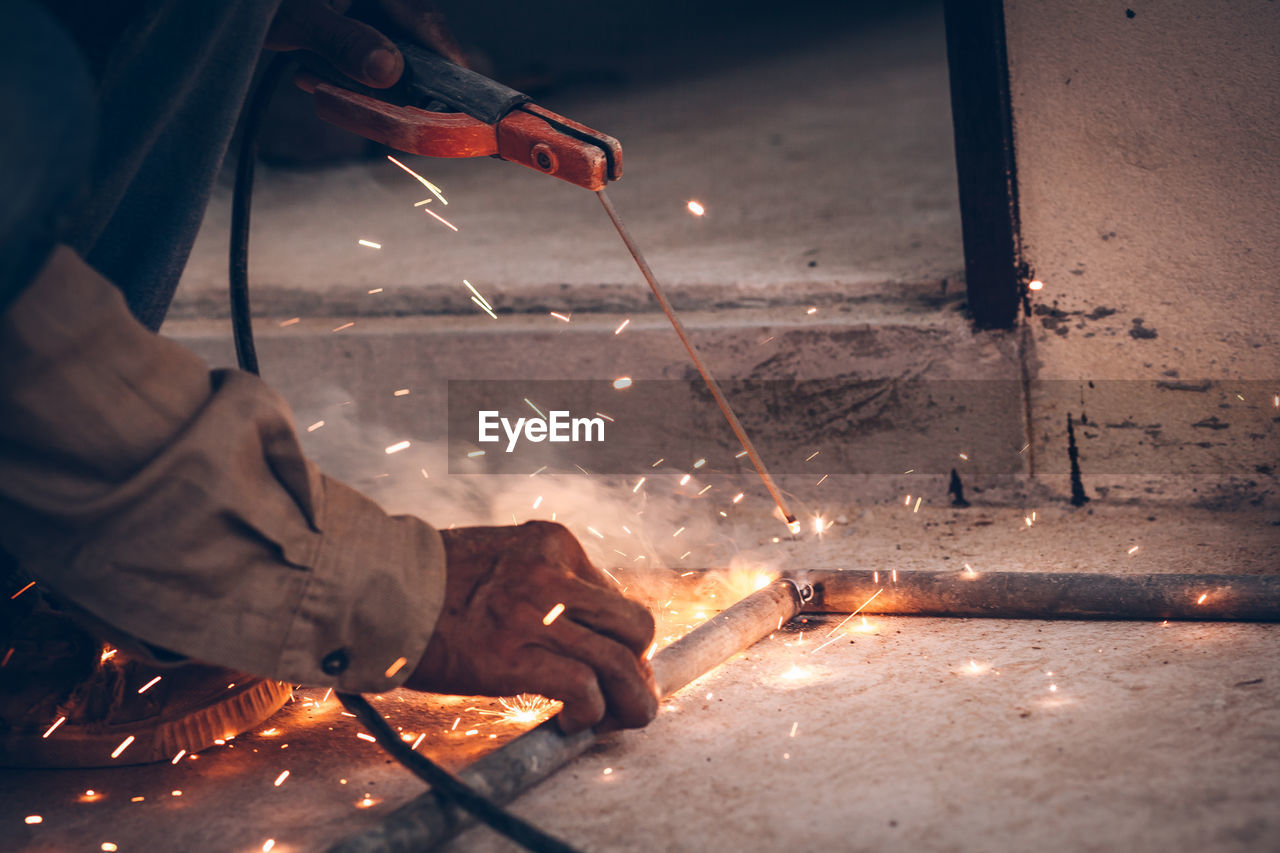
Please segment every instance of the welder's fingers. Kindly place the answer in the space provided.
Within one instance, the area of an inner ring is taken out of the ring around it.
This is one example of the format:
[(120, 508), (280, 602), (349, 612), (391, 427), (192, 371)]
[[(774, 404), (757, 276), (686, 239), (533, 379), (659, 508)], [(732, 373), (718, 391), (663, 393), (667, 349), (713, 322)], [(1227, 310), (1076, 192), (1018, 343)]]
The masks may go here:
[(567, 616), (574, 621), (611, 638), (627, 648), (636, 655), (644, 654), (652, 642), (655, 631), (655, 622), (648, 609), (639, 603), (625, 597), (610, 583), (610, 588), (604, 589), (577, 578), (567, 580), (571, 593), (566, 598)]
[(625, 727), (642, 727), (656, 716), (659, 696), (652, 672), (647, 662), (620, 644), (571, 620), (561, 620), (550, 626), (555, 650), (589, 666), (603, 691), (609, 716)]
[(377, 88), (389, 87), (397, 81), (403, 71), (403, 58), (392, 42), (374, 28), (339, 13), (325, 3), (308, 4), (291, 15), (288, 23), (297, 47), (316, 53), (343, 73), (362, 83)]
[(396, 24), (414, 37), (418, 42), (431, 48), (449, 60), (464, 67), (468, 67), (468, 63), (462, 50), (445, 21), (445, 17), (430, 0), (381, 0), (380, 6)]
[(607, 708), (606, 701), (597, 678), (589, 666), (577, 660), (560, 655), (548, 649), (538, 648), (524, 663), (530, 691), (563, 702), (563, 708), (556, 719), (559, 727), (564, 734), (573, 734), (595, 725), (603, 719)]

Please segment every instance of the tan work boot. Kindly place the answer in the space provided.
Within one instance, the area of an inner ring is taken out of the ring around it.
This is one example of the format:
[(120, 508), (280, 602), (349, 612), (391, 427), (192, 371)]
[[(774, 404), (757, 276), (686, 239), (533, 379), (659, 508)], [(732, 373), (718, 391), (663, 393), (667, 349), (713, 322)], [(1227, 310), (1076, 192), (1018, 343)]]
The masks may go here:
[(10, 605), (0, 644), (0, 766), (63, 768), (139, 764), (170, 760), (181, 751), (195, 752), (260, 724), (290, 699), (289, 685), (220, 668), (193, 664), (162, 669), (131, 659), (106, 647), (62, 612), (39, 606), (18, 615)]

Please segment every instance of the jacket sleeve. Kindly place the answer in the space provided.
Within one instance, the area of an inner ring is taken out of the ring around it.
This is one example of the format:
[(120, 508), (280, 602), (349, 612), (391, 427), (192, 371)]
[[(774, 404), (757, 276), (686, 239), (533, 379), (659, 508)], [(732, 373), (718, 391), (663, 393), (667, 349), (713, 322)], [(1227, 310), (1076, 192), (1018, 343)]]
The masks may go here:
[(41, 585), (121, 633), (180, 656), (283, 680), (362, 692), (389, 690), (407, 678), (422, 655), (443, 602), (445, 559), (440, 534), (416, 517), (386, 515), (372, 500), (322, 474), (303, 455), (285, 402), (256, 377), (239, 371), (210, 371), (195, 354), (145, 329), (130, 315), (118, 290), (63, 246), (0, 320), (0, 542)]

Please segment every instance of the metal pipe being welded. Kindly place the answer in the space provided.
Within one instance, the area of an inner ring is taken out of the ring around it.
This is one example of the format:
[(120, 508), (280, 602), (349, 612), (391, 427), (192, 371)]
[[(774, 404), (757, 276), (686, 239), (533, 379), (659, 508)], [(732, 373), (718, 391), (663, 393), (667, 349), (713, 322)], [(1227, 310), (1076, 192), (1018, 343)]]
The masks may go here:
[[(661, 696), (668, 696), (766, 636), (796, 616), (813, 592), (803, 581), (784, 579), (775, 581), (728, 608), (654, 655), (652, 665)], [(544, 779), (594, 744), (599, 736), (590, 730), (567, 736), (561, 734), (554, 720), (549, 720), (461, 770), (457, 776), (494, 802), (506, 803)], [(396, 810), (377, 826), (332, 846), (329, 853), (403, 853), (432, 849), (475, 823), (474, 819), (430, 790)]]
[(792, 572), (793, 577), (813, 586), (814, 597), (804, 608), (806, 612), (850, 613), (862, 608), (862, 613), (1013, 618), (1076, 618), (1133, 620), (1280, 621), (1280, 575), (1166, 574), (1117, 575), (1095, 573), (870, 571), (812, 571)]

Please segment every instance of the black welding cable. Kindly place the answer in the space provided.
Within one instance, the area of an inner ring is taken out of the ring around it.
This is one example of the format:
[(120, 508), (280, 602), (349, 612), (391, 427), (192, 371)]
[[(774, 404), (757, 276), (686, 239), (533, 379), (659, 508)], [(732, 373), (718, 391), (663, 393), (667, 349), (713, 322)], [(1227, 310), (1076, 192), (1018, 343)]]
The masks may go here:
[(292, 57), (278, 53), (268, 64), (249, 97), (241, 121), (241, 135), (234, 186), (231, 220), (229, 259), (229, 296), (235, 348), (240, 369), (259, 375), (259, 365), (253, 337), (248, 278), (248, 258), (252, 193), (261, 121), (281, 79), (296, 64)]
[[(267, 65), (247, 103), (241, 125), (241, 136), (234, 188), (229, 261), (230, 307), (237, 360), (241, 369), (256, 375), (260, 372), (253, 336), (248, 283), (248, 251), (251, 205), (258, 134), (262, 119), (279, 82), (295, 63), (289, 56), (278, 55)], [(577, 853), (574, 848), (503, 809), (427, 758), (411, 749), (360, 694), (338, 693), (343, 705), (369, 728), (381, 747), (441, 795), (491, 828), (535, 853)]]
[(459, 779), (407, 745), (383, 717), (370, 704), (362, 694), (336, 693), (345, 708), (370, 730), (388, 752), (431, 786), (433, 790), (486, 825), (535, 853), (576, 853), (576, 849), (500, 807)]

